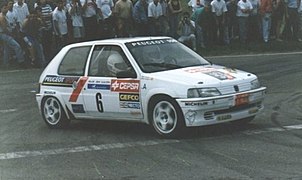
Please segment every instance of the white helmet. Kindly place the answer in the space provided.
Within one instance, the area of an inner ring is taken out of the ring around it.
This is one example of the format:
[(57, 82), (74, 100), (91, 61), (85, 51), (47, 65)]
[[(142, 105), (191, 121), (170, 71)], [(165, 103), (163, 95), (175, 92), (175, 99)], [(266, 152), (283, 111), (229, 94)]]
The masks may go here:
[(119, 53), (116, 53), (112, 54), (108, 57), (107, 64), (108, 69), (111, 75), (116, 76), (117, 73), (122, 71), (126, 70), (128, 66), (127, 65), (120, 54)]

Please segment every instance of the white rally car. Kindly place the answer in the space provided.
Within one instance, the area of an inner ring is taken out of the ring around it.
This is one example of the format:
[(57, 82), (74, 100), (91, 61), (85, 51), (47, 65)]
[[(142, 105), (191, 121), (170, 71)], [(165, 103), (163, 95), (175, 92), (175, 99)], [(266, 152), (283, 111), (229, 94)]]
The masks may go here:
[(39, 80), (40, 88), (36, 98), (43, 118), (49, 127), (62, 127), (68, 125), (71, 119), (96, 119), (140, 122), (151, 124), (158, 134), (165, 136), (172, 136), (179, 132), (182, 127), (201, 126), (233, 121), (246, 123), (254, 118), (263, 108), (262, 102), (264, 98), (266, 88), (261, 86), (256, 76), (250, 73), (211, 64), (196, 53), (174, 39), (167, 37), (141, 37), (137, 38), (114, 39), (79, 43), (66, 46), (57, 54), (45, 69)]

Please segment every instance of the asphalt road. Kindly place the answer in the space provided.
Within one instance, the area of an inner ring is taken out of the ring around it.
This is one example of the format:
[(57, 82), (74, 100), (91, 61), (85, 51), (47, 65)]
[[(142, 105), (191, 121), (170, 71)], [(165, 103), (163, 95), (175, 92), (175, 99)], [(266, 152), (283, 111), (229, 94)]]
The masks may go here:
[(155, 135), (150, 127), (142, 124), (131, 123), (88, 121), (72, 121), (70, 128), (56, 130), (48, 128), (39, 114), (35, 99), (35, 92), (41, 69), (32, 69), (0, 72), (0, 95), (1, 99), (0, 108), (0, 180), (13, 179), (107, 179), (128, 180), (153, 179), (158, 180), (179, 179), (183, 180), (190, 179), (239, 179), (285, 179), (302, 180), (302, 70), (302, 53), (296, 54), (263, 55), (240, 57), (223, 57), (209, 58), (213, 63), (220, 64), (248, 71), (257, 74), (263, 85), (268, 88), (265, 104), (265, 110), (248, 125), (242, 127), (231, 124), (226, 124), (196, 128), (191, 128), (189, 132), (180, 139), (162, 139)]

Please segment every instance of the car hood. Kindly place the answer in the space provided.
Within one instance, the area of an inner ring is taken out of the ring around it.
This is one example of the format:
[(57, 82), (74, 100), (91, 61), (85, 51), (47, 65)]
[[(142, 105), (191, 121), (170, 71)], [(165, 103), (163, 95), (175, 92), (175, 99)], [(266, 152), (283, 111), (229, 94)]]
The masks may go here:
[(250, 73), (249, 73), (235, 69), (227, 68), (223, 66), (213, 65), (209, 65), (211, 66), (198, 66), (172, 70), (160, 72), (155, 73), (157, 78), (164, 80), (171, 81), (176, 81), (181, 82), (185, 84), (196, 85), (200, 84), (199, 85), (203, 84), (204, 85), (219, 84), (223, 83), (224, 85), (237, 83), (242, 82), (243, 82), (248, 79), (252, 79), (257, 77), (256, 76)]

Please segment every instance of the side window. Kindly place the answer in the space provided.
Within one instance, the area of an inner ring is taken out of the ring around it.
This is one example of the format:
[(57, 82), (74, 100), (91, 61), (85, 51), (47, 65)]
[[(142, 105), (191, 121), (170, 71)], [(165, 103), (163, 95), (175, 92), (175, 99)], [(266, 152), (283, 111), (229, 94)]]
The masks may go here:
[(132, 67), (131, 66), (124, 53), (120, 47), (118, 46), (95, 46), (94, 50), (93, 51), (90, 63), (89, 72), (89, 76), (111, 77), (115, 77), (117, 72), (123, 71), (130, 67)]
[(91, 48), (90, 46), (87, 46), (83, 47), (78, 47), (70, 49), (62, 60), (58, 70), (58, 74), (63, 75), (71, 75), (80, 76), (84, 75), (85, 67), (86, 62)]

